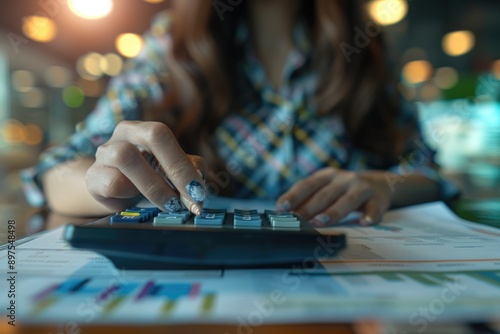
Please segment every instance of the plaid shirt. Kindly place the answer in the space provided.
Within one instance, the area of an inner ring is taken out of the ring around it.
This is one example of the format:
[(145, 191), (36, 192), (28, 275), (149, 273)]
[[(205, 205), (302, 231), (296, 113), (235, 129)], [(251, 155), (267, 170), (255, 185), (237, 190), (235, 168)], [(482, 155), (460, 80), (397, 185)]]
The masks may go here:
[[(311, 49), (304, 24), (297, 24), (293, 33), (295, 48), (289, 55), (283, 72), (281, 89), (276, 89), (267, 81), (264, 69), (253, 52), (246, 25), (242, 24), (237, 32), (237, 41), (244, 49), (245, 56), (238, 63), (242, 103), (243, 109), (230, 112), (215, 131), (216, 148), (220, 156), (227, 164), (234, 190), (233, 197), (275, 199), (290, 188), (293, 184), (319, 169), (330, 166), (351, 170), (365, 170), (373, 168), (374, 162), (371, 156), (352, 146), (347, 137), (343, 123), (338, 115), (317, 116), (314, 100), (318, 74), (311, 70), (310, 61)], [(167, 72), (166, 56), (171, 41), (167, 33), (169, 21), (167, 15), (158, 15), (150, 30), (145, 36), (145, 45), (139, 56), (130, 62), (122, 74), (112, 79), (106, 93), (99, 101), (94, 111), (82, 122), (78, 124), (75, 133), (62, 145), (51, 148), (42, 153), (36, 166), (20, 171), (27, 200), (34, 206), (45, 205), (45, 199), (39, 179), (40, 175), (64, 162), (83, 156), (94, 156), (98, 146), (106, 142), (111, 136), (116, 125), (123, 120), (137, 120), (141, 118), (141, 104), (145, 101), (158, 102), (164, 98), (164, 78)], [(407, 149), (399, 163), (391, 167), (390, 171), (399, 174), (424, 174), (440, 184), (442, 197), (448, 198), (456, 194), (456, 187), (440, 178), (433, 160), (434, 152), (424, 145), (419, 133), (406, 145)], [(416, 114), (406, 103), (401, 121), (401, 125), (415, 120)]]

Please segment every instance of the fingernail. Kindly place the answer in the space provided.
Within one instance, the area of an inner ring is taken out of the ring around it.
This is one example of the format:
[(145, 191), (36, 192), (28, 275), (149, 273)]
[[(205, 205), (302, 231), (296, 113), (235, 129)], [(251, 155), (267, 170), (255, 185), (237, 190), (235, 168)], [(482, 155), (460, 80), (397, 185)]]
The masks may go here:
[(277, 206), (278, 211), (289, 211), (292, 207), (292, 206), (289, 200), (285, 201)]
[(199, 170), (198, 171), (197, 169), (198, 173), (204, 182), (206, 182), (206, 180), (205, 176), (203, 172)]
[(321, 225), (325, 225), (330, 222), (331, 219), (329, 215), (323, 214), (319, 214), (321, 215), (316, 215), (312, 220), (314, 224)]
[(361, 225), (365, 226), (369, 226), (373, 225), (375, 221), (374, 220), (371, 216), (367, 215), (360, 218), (359, 223)]
[(172, 212), (177, 212), (182, 211), (183, 207), (182, 204), (179, 199), (175, 197), (171, 197), (164, 205), (164, 207), (167, 211)]
[(195, 202), (200, 203), (204, 201), (206, 197), (206, 193), (205, 190), (201, 184), (197, 181), (193, 180), (186, 187), (187, 192), (190, 196)]
[(200, 216), (202, 212), (202, 208), (200, 204), (193, 204), (195, 203), (191, 204), (190, 209), (191, 212), (198, 216)]

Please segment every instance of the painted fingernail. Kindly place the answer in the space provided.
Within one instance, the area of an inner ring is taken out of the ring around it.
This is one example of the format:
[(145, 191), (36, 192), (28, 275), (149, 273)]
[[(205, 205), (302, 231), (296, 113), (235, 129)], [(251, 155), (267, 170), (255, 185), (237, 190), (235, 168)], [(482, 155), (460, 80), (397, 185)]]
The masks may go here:
[(277, 206), (278, 211), (289, 211), (292, 207), (292, 206), (289, 200), (285, 201)]
[(371, 216), (367, 215), (360, 218), (359, 223), (360, 225), (365, 226), (369, 226), (374, 225), (375, 221), (374, 220)]
[(206, 182), (206, 180), (205, 176), (203, 172), (199, 170), (198, 171), (197, 169), (198, 173), (204, 182)]
[(204, 201), (206, 197), (206, 192), (202, 185), (197, 181), (193, 180), (186, 187), (187, 192), (190, 196), (195, 202), (200, 203)]
[(175, 197), (171, 197), (164, 205), (164, 207), (167, 211), (172, 212), (177, 212), (182, 211), (183, 207), (182, 204), (179, 199)]
[(321, 225), (325, 225), (330, 222), (331, 219), (329, 215), (323, 214), (319, 214), (321, 215), (316, 215), (312, 220), (314, 224)]

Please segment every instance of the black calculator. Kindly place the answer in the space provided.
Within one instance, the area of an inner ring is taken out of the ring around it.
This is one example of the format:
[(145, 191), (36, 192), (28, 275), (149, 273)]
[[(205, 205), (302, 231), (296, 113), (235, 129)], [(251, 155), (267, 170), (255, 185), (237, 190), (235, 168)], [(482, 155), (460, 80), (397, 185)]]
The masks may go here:
[[(232, 213), (222, 209), (204, 208), (201, 215), (196, 216), (188, 211), (173, 213), (161, 212), (157, 208), (133, 207), (124, 211), (81, 226), (73, 225), (66, 225), (63, 236), (73, 247), (95, 251), (109, 258), (118, 269), (138, 270), (157, 269), (270, 268), (316, 263), (318, 254), (328, 254), (332, 258), (345, 247), (345, 235), (339, 234), (322, 235), (312, 226), (296, 214), (289, 212), (246, 210), (235, 209)], [(328, 247), (327, 253), (321, 248)]]

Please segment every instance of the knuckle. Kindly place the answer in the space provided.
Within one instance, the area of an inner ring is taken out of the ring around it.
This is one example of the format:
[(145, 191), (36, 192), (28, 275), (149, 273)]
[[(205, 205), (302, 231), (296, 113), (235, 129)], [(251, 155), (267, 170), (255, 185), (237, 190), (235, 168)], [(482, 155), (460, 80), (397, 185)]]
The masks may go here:
[(121, 166), (126, 166), (132, 163), (135, 159), (138, 153), (137, 148), (133, 144), (126, 142), (122, 142), (114, 145), (110, 145), (106, 152), (107, 158), (108, 163), (112, 165)]
[(147, 140), (151, 142), (160, 142), (167, 141), (171, 140), (174, 136), (171, 130), (168, 126), (163, 123), (159, 122), (150, 122), (147, 124), (147, 128), (145, 131), (146, 140)]
[(126, 120), (123, 120), (118, 123), (113, 132), (113, 135), (118, 135), (124, 133), (125, 133), (128, 131), (130, 131), (130, 127), (134, 124), (134, 122)]
[(96, 160), (102, 160), (103, 157), (106, 157), (107, 153), (106, 152), (109, 147), (109, 146), (108, 142), (97, 147), (95, 155)]
[(157, 182), (154, 180), (149, 180), (144, 186), (143, 190), (144, 194), (151, 195), (153, 195), (163, 193), (165, 192), (165, 187), (163, 183), (161, 182)]

